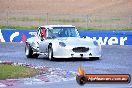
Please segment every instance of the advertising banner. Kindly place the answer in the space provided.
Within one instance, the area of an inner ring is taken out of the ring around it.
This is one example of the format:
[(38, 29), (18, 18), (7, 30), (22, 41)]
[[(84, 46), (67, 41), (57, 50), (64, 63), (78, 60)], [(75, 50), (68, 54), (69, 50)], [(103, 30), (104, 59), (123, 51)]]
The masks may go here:
[[(132, 45), (132, 32), (128, 31), (79, 31), (80, 37), (86, 37), (86, 39), (92, 38), (92, 39), (97, 41), (101, 43), (101, 45)], [(27, 39), (36, 35), (37, 34), (37, 30), (10, 30), (12, 29), (6, 30), (1, 30), (0, 28), (0, 42), (19, 42), (24, 43)]]

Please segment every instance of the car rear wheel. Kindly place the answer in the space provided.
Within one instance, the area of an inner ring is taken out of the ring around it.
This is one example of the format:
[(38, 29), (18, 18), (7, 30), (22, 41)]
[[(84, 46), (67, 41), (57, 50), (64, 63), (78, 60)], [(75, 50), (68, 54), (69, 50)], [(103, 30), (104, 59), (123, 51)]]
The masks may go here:
[(53, 55), (53, 51), (52, 47), (49, 47), (48, 50), (48, 57), (50, 61), (53, 61), (54, 60)]
[(33, 51), (30, 45), (28, 44), (26, 44), (25, 49), (25, 53), (27, 58), (36, 58), (40, 55), (36, 54), (33, 54)]

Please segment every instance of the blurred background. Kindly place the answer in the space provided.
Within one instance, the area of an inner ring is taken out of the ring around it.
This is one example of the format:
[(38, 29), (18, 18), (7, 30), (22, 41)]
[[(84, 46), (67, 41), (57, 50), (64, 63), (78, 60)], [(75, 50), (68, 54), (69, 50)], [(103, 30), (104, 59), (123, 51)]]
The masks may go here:
[(25, 27), (34, 28), (41, 25), (54, 24), (71, 24), (76, 26), (80, 29), (85, 30), (132, 30), (132, 0), (0, 0), (0, 28), (8, 27), (12, 28), (13, 27)]

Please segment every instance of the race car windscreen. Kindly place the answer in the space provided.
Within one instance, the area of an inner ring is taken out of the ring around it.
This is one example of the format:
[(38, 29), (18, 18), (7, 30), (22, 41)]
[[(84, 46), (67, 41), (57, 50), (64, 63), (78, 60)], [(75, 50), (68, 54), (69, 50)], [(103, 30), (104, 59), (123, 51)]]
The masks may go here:
[(78, 36), (78, 32), (75, 27), (53, 27), (53, 29), (48, 29), (48, 38), (52, 38), (63, 37), (77, 37)]

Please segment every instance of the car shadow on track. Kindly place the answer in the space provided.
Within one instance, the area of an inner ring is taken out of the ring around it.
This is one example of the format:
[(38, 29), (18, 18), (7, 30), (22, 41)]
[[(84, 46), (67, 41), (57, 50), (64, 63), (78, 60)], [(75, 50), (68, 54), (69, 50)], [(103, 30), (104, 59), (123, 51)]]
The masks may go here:
[(63, 58), (59, 59), (61, 58), (57, 59), (57, 58), (53, 61), (56, 62), (64, 62), (68, 61), (66, 62), (71, 61), (95, 61), (99, 59), (88, 59), (76, 58), (71, 58), (65, 59), (67, 58)]
[[(93, 58), (95, 59), (91, 59), (79, 58), (54, 58), (53, 62), (64, 62), (77, 61), (96, 61), (100, 59)], [(48, 58), (39, 57), (38, 59), (42, 59), (46, 61), (48, 61), (49, 60), (50, 61)]]

